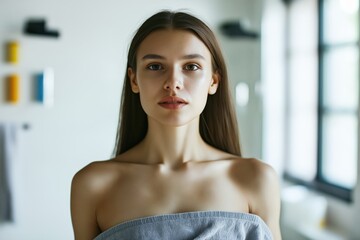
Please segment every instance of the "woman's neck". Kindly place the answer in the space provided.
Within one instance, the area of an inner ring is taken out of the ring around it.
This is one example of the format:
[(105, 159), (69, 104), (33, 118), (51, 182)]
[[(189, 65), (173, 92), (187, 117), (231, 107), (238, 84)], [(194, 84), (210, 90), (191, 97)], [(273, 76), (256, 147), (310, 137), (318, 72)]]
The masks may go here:
[(179, 167), (184, 163), (193, 160), (204, 160), (204, 151), (210, 148), (202, 139), (199, 132), (199, 120), (195, 120), (186, 125), (177, 127), (169, 126), (165, 126), (157, 122), (149, 121), (148, 133), (140, 145), (140, 149), (139, 150), (143, 152), (150, 163), (161, 163), (171, 168), (175, 168)]

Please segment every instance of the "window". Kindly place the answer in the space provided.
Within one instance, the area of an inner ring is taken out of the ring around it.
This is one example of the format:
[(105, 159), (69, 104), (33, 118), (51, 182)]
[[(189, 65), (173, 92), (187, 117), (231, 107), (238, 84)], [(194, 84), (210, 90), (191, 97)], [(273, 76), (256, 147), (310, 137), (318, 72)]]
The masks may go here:
[(359, 65), (359, 22), (358, 14), (359, 0), (288, 0), (287, 55), (288, 64), (287, 69), (287, 108), (286, 112), (287, 120), (287, 146), (285, 174), (286, 178), (307, 185), (349, 201), (351, 197), (351, 192), (357, 181), (358, 143), (359, 75), (358, 69)]

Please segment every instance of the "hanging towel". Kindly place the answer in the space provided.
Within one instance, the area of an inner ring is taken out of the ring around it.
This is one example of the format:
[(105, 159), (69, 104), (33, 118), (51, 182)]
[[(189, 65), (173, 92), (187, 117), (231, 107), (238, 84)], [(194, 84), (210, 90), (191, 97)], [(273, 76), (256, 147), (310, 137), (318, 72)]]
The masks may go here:
[(11, 167), (13, 162), (16, 155), (17, 145), (17, 130), (18, 126), (16, 124), (8, 123), (0, 123), (0, 222), (10, 222), (14, 221), (12, 200), (11, 183)]

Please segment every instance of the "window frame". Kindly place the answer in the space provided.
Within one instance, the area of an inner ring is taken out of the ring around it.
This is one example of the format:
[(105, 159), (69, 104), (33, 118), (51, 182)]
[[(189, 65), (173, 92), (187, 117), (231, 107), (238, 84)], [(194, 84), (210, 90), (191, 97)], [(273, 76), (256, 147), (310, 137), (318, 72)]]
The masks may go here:
[[(288, 181), (293, 183), (302, 185), (314, 190), (318, 191), (337, 198), (347, 202), (353, 202), (353, 190), (327, 181), (322, 172), (323, 160), (323, 144), (323, 119), (326, 115), (328, 111), (335, 112), (338, 110), (327, 110), (326, 106), (324, 106), (323, 98), (324, 94), (324, 53), (329, 49), (336, 48), (336, 45), (325, 44), (323, 35), (324, 23), (324, 0), (317, 0), (318, 34), (317, 52), (318, 60), (318, 88), (317, 111), (317, 152), (316, 173), (314, 179), (310, 181), (302, 179), (292, 175), (288, 172), (286, 166), (284, 170), (283, 178)], [(359, 42), (359, 36), (356, 43), (345, 43), (344, 45), (356, 44), (356, 45), (360, 53)], [(283, 0), (287, 7), (295, 0)], [(287, 60), (286, 70), (287, 72), (286, 76), (289, 80), (289, 64)], [(287, 30), (287, 35), (286, 43), (289, 47), (288, 29)], [(357, 138), (359, 143), (359, 130), (360, 126), (358, 124)], [(357, 117), (359, 114), (359, 103), (356, 112)], [(286, 55), (286, 60), (290, 59), (288, 52)], [(289, 124), (287, 121), (286, 128), (289, 129)], [(359, 156), (357, 156), (357, 162), (359, 162)], [(287, 14), (289, 13), (289, 9), (287, 9)], [(289, 19), (289, 14), (286, 18)], [(359, 75), (357, 80), (360, 80)], [(358, 12), (358, 19), (359, 15), (359, 9)], [(288, 139), (288, 136), (284, 137)], [(360, 57), (358, 61), (360, 62)]]

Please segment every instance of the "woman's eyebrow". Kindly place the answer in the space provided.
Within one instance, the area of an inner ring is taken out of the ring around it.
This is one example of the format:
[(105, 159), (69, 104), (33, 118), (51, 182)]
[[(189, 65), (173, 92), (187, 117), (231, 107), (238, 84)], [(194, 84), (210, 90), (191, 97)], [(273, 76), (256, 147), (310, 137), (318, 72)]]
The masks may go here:
[[(166, 59), (165, 57), (157, 54), (147, 54), (142, 57), (142, 60), (153, 59)], [(183, 56), (179, 59), (193, 59), (198, 58), (206, 60), (205, 59), (205, 57), (200, 54), (188, 54)]]
[(154, 54), (147, 54), (142, 57), (143, 60), (150, 59), (164, 59), (166, 58), (160, 55)]
[(184, 56), (180, 58), (182, 59), (191, 59), (200, 58), (205, 60), (205, 57), (200, 54), (190, 54), (186, 55), (184, 55)]

